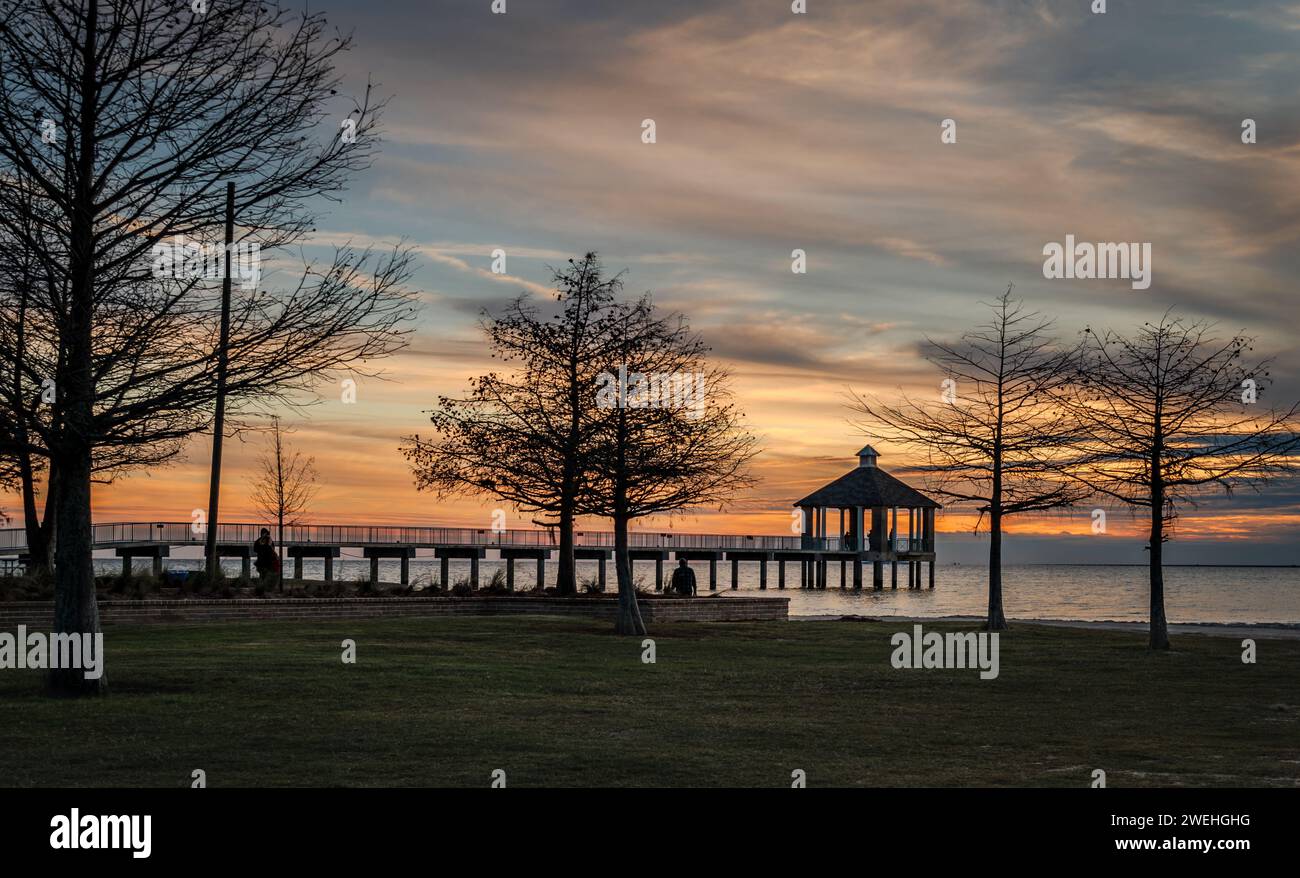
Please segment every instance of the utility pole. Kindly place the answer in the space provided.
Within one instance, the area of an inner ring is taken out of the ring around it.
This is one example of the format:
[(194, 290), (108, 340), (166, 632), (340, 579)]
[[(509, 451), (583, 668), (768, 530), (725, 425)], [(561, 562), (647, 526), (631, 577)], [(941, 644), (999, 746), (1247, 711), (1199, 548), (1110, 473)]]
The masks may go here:
[(275, 429), (276, 471), (277, 487), (277, 529), (276, 550), (279, 557), (277, 592), (283, 593), (283, 563), (284, 559), (283, 536), (285, 505), (285, 491), (284, 454), (279, 416), (273, 418)]
[(209, 581), (214, 580), (219, 572), (219, 560), (217, 556), (217, 534), (224, 426), (224, 416), (228, 362), (228, 351), (232, 285), (232, 253), (234, 229), (234, 208), (235, 184), (228, 181), (226, 189), (225, 246), (220, 331), (217, 368), (217, 389), (211, 464), (210, 488), (205, 545), (207, 574)]

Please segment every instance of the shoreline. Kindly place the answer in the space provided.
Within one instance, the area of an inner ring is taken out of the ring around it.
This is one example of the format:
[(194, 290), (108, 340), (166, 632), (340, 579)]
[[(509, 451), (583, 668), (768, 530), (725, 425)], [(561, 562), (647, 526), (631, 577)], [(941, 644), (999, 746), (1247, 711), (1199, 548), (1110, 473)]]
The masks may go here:
[[(1172, 623), (1168, 625), (1170, 635), (1189, 634), (1225, 637), (1258, 637), (1266, 639), (1300, 640), (1300, 624), (1280, 622), (1256, 623)], [(1071, 620), (1065, 619), (1027, 619), (1011, 618), (1007, 620), (1013, 628), (1019, 625), (1096, 630), (1147, 632), (1148, 622)], [(790, 615), (789, 621), (861, 621), (882, 622), (897, 621), (909, 623), (940, 622), (967, 623), (984, 621), (984, 616), (949, 616), (929, 617), (897, 616), (870, 616), (851, 614)]]

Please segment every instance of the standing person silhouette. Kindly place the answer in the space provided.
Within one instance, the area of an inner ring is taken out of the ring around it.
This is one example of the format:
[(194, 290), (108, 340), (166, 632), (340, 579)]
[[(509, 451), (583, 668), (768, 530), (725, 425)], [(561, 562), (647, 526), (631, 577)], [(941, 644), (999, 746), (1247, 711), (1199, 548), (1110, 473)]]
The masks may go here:
[(254, 548), (256, 556), (255, 567), (263, 584), (276, 572), (278, 561), (269, 529), (263, 527), (259, 537), (254, 544)]

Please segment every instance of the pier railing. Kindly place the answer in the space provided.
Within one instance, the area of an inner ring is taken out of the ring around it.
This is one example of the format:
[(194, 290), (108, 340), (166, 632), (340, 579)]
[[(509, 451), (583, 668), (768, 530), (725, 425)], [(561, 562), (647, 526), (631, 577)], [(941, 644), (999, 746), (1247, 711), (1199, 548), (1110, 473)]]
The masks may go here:
[[(401, 545), (422, 548), (454, 546), (477, 547), (558, 547), (558, 531), (537, 529), (508, 529), (404, 526), (326, 525), (297, 525), (284, 528), (284, 545), (326, 545), (355, 547)], [(673, 549), (807, 551), (853, 551), (856, 546), (852, 538), (828, 537), (705, 534), (635, 531), (628, 535), (631, 548)], [(130, 522), (93, 524), (93, 546), (98, 549), (137, 545), (204, 546), (206, 531), (190, 522)], [(217, 526), (218, 544), (252, 544), (265, 524), (224, 523)], [(25, 529), (0, 529), (0, 554), (17, 555), (27, 550)], [(614, 534), (608, 531), (576, 530), (576, 547), (614, 548)], [(922, 540), (902, 538), (892, 540), (894, 552), (926, 551)]]
[[(404, 526), (297, 525), (284, 528), (283, 543), (287, 545), (335, 545), (356, 547), (394, 545), (425, 547), (443, 546), (496, 547), (559, 547), (558, 531), (534, 529), (508, 529)], [(206, 538), (205, 530), (188, 522), (130, 522), (94, 524), (92, 531), (94, 548), (152, 544), (203, 546)], [(631, 532), (629, 539), (632, 548), (794, 550), (800, 548), (800, 537), (647, 532)], [(224, 523), (217, 526), (217, 543), (222, 544), (252, 544), (265, 524)], [(581, 530), (575, 532), (575, 544), (580, 547), (614, 548), (613, 532)], [(0, 531), (0, 553), (17, 554), (27, 550), (25, 529), (5, 529)]]

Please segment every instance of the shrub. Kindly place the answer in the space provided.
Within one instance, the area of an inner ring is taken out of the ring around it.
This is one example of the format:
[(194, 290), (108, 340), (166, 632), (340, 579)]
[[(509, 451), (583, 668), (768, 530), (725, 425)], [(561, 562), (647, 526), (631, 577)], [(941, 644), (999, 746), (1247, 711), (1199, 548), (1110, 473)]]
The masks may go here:
[(11, 601), (52, 600), (54, 591), (53, 580), (47, 571), (38, 575), (25, 575), (7, 576), (0, 578), (0, 600)]

